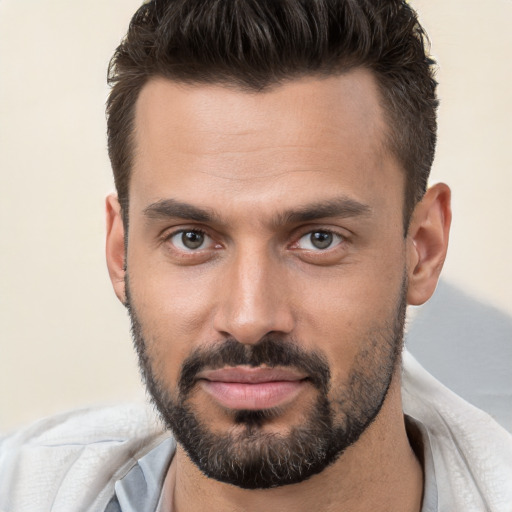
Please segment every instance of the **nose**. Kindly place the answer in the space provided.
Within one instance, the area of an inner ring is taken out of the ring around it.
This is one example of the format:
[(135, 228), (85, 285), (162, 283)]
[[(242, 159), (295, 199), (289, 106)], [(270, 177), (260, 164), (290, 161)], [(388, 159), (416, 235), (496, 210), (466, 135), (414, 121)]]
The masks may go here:
[(286, 286), (282, 268), (279, 262), (264, 250), (257, 251), (249, 248), (238, 253), (231, 262), (226, 263), (227, 268), (223, 280), (214, 319), (214, 327), (216, 331), (224, 336), (231, 336), (241, 343), (246, 344), (256, 344), (266, 335), (271, 333), (290, 334), (294, 327), (294, 319), (291, 304), (290, 290)]

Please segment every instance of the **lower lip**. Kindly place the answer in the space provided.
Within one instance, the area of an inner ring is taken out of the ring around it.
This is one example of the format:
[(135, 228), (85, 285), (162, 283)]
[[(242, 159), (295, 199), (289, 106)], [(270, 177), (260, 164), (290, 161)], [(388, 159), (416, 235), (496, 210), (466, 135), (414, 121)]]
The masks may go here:
[(202, 388), (216, 400), (221, 405), (227, 408), (237, 410), (261, 410), (281, 406), (293, 400), (299, 393), (305, 384), (305, 380), (291, 381), (277, 381), (258, 383), (223, 382), (202, 380)]

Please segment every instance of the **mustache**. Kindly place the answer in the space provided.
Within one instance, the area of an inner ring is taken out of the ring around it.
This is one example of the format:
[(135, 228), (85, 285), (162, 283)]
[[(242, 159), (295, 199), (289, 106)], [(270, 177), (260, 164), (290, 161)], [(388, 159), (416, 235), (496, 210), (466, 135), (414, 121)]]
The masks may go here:
[(269, 334), (262, 338), (256, 345), (245, 345), (233, 338), (228, 338), (220, 344), (196, 349), (182, 364), (179, 381), (179, 392), (183, 398), (190, 392), (197, 380), (197, 373), (207, 369), (214, 370), (229, 366), (247, 365), (253, 367), (265, 366), (272, 367), (292, 367), (300, 370), (307, 374), (309, 381), (322, 392), (327, 393), (331, 376), (329, 367), (324, 357), (316, 351), (308, 352), (302, 349), (294, 342), (275, 335)]

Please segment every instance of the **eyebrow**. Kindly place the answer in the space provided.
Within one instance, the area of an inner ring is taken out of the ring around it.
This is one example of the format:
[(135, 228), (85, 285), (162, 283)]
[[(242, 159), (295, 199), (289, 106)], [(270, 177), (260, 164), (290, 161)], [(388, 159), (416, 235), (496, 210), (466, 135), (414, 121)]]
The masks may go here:
[(144, 209), (143, 212), (146, 217), (156, 220), (164, 220), (172, 218), (186, 219), (188, 220), (207, 223), (218, 220), (217, 216), (209, 209), (197, 207), (188, 203), (181, 202), (171, 198), (169, 199), (164, 199), (151, 204)]
[(277, 215), (272, 224), (282, 225), (306, 222), (326, 218), (344, 218), (364, 216), (369, 216), (372, 211), (371, 206), (346, 197), (341, 197), (305, 205), (293, 210), (283, 212)]
[[(372, 207), (349, 198), (341, 197), (309, 204), (293, 209), (278, 213), (271, 221), (271, 225), (276, 226), (306, 222), (325, 218), (345, 218), (371, 215)], [(205, 223), (222, 223), (219, 216), (210, 209), (201, 207), (169, 198), (160, 200), (148, 206), (142, 211), (147, 218), (157, 220), (180, 219)]]

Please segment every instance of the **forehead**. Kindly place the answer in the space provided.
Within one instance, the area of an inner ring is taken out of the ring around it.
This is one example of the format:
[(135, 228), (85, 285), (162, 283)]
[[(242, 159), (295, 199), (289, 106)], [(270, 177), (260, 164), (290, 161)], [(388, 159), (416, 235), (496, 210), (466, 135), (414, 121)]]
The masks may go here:
[(269, 185), (279, 190), (286, 189), (296, 195), (306, 195), (316, 187), (323, 189), (339, 183), (343, 195), (378, 192), (378, 184), (391, 178), (402, 182), (402, 173), (385, 147), (386, 126), (376, 83), (369, 71), (358, 69), (342, 75), (325, 78), (310, 77), (285, 83), (261, 92), (250, 92), (219, 85), (187, 85), (160, 78), (153, 79), (142, 89), (136, 105), (134, 162), (130, 188), (130, 202), (135, 194), (149, 202), (176, 195), (177, 190), (188, 196), (193, 193), (202, 200), (213, 193), (235, 199), (249, 188), (255, 197), (263, 190), (270, 201)]

